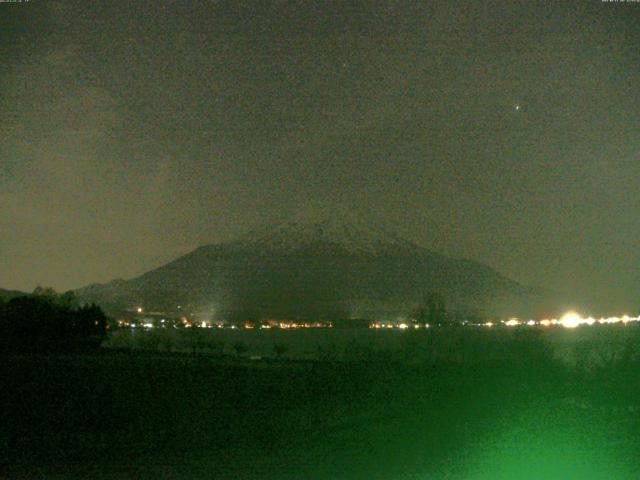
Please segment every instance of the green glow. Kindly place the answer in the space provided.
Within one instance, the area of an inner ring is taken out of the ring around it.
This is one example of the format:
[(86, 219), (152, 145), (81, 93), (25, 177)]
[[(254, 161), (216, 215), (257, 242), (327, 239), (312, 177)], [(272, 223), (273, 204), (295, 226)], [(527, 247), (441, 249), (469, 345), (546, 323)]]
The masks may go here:
[(548, 406), (538, 411), (510, 412), (501, 420), (500, 425), (484, 438), (479, 440), (471, 456), (471, 460), (460, 478), (467, 480), (601, 480), (639, 478), (632, 472), (630, 460), (624, 456), (625, 446), (622, 437), (615, 433), (616, 428), (582, 410), (567, 407), (554, 409)]

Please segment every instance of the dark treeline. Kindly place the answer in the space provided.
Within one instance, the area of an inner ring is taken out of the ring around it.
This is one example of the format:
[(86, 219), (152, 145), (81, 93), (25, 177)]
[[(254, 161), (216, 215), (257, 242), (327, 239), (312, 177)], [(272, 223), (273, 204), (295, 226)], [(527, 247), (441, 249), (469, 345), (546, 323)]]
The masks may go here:
[(80, 306), (72, 291), (59, 295), (53, 289), (39, 287), (30, 295), (15, 297), (7, 301), (0, 299), (0, 324), (1, 346), (3, 350), (30, 352), (67, 352), (97, 349), (105, 338), (107, 327), (107, 317), (99, 306), (93, 304)]

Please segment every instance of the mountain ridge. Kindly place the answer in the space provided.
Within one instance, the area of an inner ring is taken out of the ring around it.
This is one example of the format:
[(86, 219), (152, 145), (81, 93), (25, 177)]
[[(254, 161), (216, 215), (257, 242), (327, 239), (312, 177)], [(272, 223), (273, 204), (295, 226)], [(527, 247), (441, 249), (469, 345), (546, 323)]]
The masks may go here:
[(7, 301), (11, 299), (17, 297), (26, 296), (30, 295), (28, 293), (16, 290), (12, 290), (0, 288), (0, 299)]

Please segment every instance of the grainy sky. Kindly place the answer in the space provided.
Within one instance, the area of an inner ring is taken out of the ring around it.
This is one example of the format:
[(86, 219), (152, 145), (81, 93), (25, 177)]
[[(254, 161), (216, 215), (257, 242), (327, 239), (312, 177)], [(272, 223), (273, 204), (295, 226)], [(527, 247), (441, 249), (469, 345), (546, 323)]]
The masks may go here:
[(30, 290), (41, 283), (61, 290), (136, 275), (199, 245), (228, 239), (264, 223), (350, 211), (364, 221), (386, 227), (442, 253), (484, 261), (513, 279), (586, 296), (615, 311), (640, 308), (640, 3), (503, 1), (273, 2), (261, 1), (199, 2), (177, 1), (35, 1), (0, 4), (0, 287)]

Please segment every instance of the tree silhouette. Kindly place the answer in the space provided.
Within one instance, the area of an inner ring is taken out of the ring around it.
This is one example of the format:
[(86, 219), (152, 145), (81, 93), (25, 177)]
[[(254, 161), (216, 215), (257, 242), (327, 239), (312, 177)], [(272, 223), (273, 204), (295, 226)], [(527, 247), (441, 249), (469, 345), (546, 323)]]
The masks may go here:
[(423, 303), (416, 308), (413, 313), (412, 316), (415, 321), (420, 324), (427, 324), (435, 326), (440, 326), (447, 325), (449, 322), (447, 316), (446, 305), (443, 295), (436, 291), (432, 291), (427, 294)]
[(37, 287), (32, 295), (12, 298), (0, 308), (0, 328), (4, 340), (3, 347), (27, 351), (65, 351), (98, 348), (106, 335), (107, 318), (101, 308), (94, 304), (78, 307), (73, 294), (68, 292), (59, 297), (52, 288)]
[(37, 286), (34, 290), (32, 295), (43, 299), (47, 299), (52, 301), (56, 300), (58, 296), (56, 291), (52, 287), (47, 287)]
[(67, 308), (72, 309), (76, 309), (80, 307), (79, 302), (74, 292), (70, 290), (58, 296), (57, 296), (56, 300), (58, 304)]
[(426, 302), (427, 322), (432, 325), (443, 325), (448, 324), (444, 297), (439, 292), (431, 291), (427, 296)]

